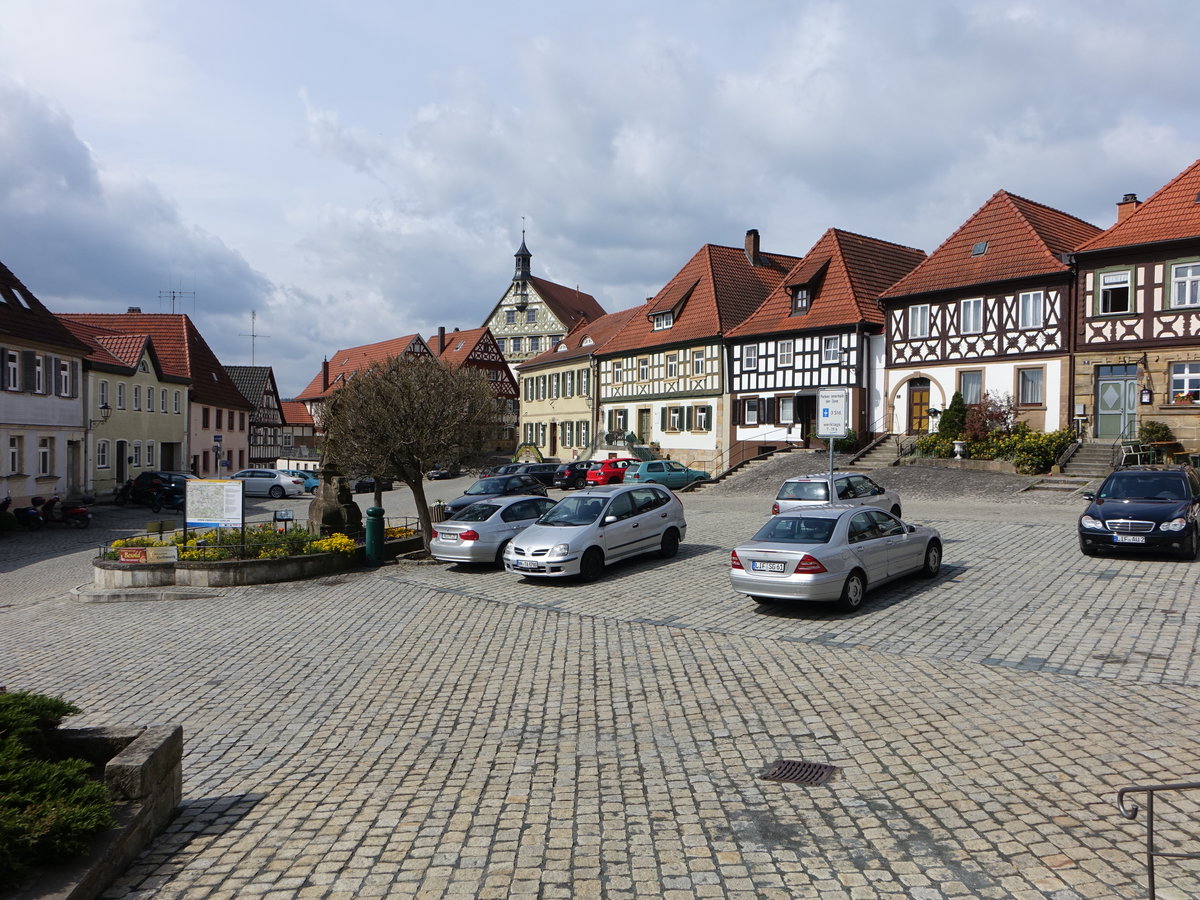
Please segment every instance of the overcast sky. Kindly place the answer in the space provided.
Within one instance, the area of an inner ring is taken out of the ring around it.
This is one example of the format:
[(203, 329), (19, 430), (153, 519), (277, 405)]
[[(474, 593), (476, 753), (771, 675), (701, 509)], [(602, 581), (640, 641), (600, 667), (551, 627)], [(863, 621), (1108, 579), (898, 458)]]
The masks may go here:
[(336, 349), (411, 333), (479, 326), (507, 288), (524, 221), (535, 274), (592, 293), (608, 311), (631, 306), (653, 294), (706, 242), (740, 246), (749, 227), (761, 230), (763, 250), (801, 255), (831, 226), (932, 250), (1001, 187), (1108, 228), (1122, 193), (1148, 195), (1200, 156), (1200, 117), (1194, 61), (1200, 9), (1196, 0), (1004, 2), (738, 0), (734, 2), (483, 3), (116, 0), (6, 0), (0, 23), (0, 258), (54, 311), (172, 311), (160, 293), (175, 290), (223, 363), (251, 363), (251, 310), (257, 310), (256, 363), (273, 365), (284, 396), (296, 394)]

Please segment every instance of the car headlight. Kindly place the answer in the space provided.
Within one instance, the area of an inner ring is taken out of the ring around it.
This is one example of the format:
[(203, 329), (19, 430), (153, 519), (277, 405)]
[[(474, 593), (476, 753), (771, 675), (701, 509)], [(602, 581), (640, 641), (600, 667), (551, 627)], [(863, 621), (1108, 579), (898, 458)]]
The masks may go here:
[(1188, 522), (1186, 518), (1178, 517), (1160, 525), (1161, 530), (1169, 532), (1180, 532), (1187, 528)]
[(570, 551), (569, 543), (561, 543), (553, 546), (549, 551), (547, 555), (548, 558), (560, 559), (569, 555)]
[(1085, 515), (1080, 518), (1080, 526), (1084, 528), (1102, 530), (1106, 530), (1103, 521), (1087, 515)]

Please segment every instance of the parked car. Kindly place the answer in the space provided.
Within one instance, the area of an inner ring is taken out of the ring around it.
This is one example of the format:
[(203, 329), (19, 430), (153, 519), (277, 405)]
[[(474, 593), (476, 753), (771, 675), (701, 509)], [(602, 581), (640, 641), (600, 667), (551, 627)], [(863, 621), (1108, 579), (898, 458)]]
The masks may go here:
[(430, 553), (437, 559), (449, 562), (474, 563), (501, 563), (504, 548), (511, 539), (539, 518), (555, 505), (555, 501), (543, 496), (516, 495), (477, 502), (459, 510), (453, 517), (435, 525), (430, 544)]
[[(834, 472), (833, 477), (836, 498), (835, 503), (840, 505), (871, 506), (889, 511), (896, 517), (901, 517), (901, 502), (898, 494), (878, 484), (864, 474), (845, 472)], [(773, 515), (830, 503), (830, 473), (791, 477), (782, 483), (771, 511)]]
[(244, 493), (249, 496), (266, 496), (276, 499), (301, 495), (304, 491), (304, 480), (275, 469), (254, 469), (242, 469), (229, 477), (242, 481)]
[(314, 493), (319, 485), (319, 476), (315, 470), (279, 470), (286, 474), (301, 479), (305, 491), (309, 493)]
[(599, 578), (608, 563), (643, 553), (656, 552), (663, 558), (674, 558), (687, 529), (682, 503), (669, 489), (656, 485), (605, 485), (585, 488), (560, 500), (558, 504), (510, 542), (503, 555), (505, 571), (516, 574), (539, 577), (578, 576), (587, 582)]
[(507, 475), (515, 473), (522, 463), (506, 463), (504, 464), (490, 466), (483, 468), (480, 473), (480, 477), (488, 477), (502, 475)]
[(140, 472), (130, 483), (129, 500), (136, 503), (152, 505), (156, 494), (163, 489), (185, 491), (185, 481), (196, 479), (195, 474), (157, 470)]
[(436, 463), (433, 468), (426, 475), (427, 479), (432, 480), (440, 480), (459, 477), (461, 473), (459, 464), (456, 462), (447, 464), (440, 463)]
[(1082, 495), (1090, 504), (1078, 521), (1080, 550), (1086, 555), (1094, 555), (1101, 550), (1171, 550), (1188, 559), (1195, 558), (1198, 549), (1197, 519), (1200, 502), (1200, 476), (1192, 466), (1168, 466), (1136, 465), (1113, 471), (1094, 494), (1088, 491)]
[(579, 460), (559, 465), (554, 474), (554, 486), (564, 489), (576, 488), (586, 484), (586, 473), (592, 467), (599, 464), (589, 460)]
[(480, 479), (473, 484), (459, 497), (452, 500), (444, 505), (452, 515), (471, 504), (496, 497), (523, 494), (546, 496), (546, 487), (532, 475), (506, 475)]
[(687, 467), (676, 461), (670, 460), (651, 460), (632, 465), (625, 471), (624, 483), (653, 483), (662, 484), (670, 488), (681, 488), (698, 481), (705, 481), (710, 477), (708, 472)]
[(597, 485), (618, 484), (623, 482), (626, 471), (630, 466), (641, 462), (635, 458), (612, 458), (599, 461), (600, 464), (589, 469), (586, 474), (586, 480), (589, 485)]
[(389, 478), (383, 478), (377, 479), (374, 477), (369, 476), (356, 479), (354, 483), (354, 493), (373, 493), (376, 489), (376, 484), (378, 480), (380, 490), (387, 491), (393, 490), (393, 480)]
[(524, 474), (531, 475), (536, 478), (543, 484), (547, 486), (554, 486), (555, 474), (559, 465), (558, 463), (526, 463), (520, 465), (515, 469), (513, 474)]
[(918, 571), (931, 578), (941, 569), (942, 545), (939, 533), (931, 527), (908, 524), (882, 509), (826, 505), (778, 515), (768, 520), (750, 540), (732, 549), (730, 561), (730, 579), (733, 589), (763, 604), (781, 600), (832, 601), (841, 612), (852, 612), (862, 605), (867, 591), (895, 579)]

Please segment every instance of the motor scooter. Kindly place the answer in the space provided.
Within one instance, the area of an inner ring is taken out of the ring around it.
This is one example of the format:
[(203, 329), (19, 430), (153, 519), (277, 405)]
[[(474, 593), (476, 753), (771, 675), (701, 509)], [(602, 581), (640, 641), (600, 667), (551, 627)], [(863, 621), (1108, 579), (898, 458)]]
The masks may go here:
[(79, 503), (73, 502), (62, 504), (58, 496), (53, 496), (40, 505), (40, 509), (43, 519), (48, 523), (63, 524), (78, 528), (87, 528), (90, 524), (92, 515), (86, 506)]
[[(40, 530), (44, 523), (44, 519), (38, 508), (44, 501), (42, 497), (34, 497), (31, 501), (34, 506), (13, 508), (11, 511), (18, 523), (27, 530), (32, 531)], [(0, 504), (0, 512), (8, 511), (13, 499), (8, 495)]]
[(185, 492), (178, 488), (164, 485), (156, 488), (153, 492), (150, 503), (152, 512), (157, 513), (165, 509), (171, 511), (183, 511), (185, 503)]
[(129, 479), (121, 486), (114, 488), (113, 502), (118, 506), (124, 507), (132, 498), (133, 480)]

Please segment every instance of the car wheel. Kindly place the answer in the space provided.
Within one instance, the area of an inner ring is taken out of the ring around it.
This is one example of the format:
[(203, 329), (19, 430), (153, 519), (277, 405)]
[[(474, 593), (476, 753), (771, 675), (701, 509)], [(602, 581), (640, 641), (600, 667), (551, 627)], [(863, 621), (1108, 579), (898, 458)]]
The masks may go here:
[(157, 513), (161, 512), (162, 508), (161, 503), (156, 496), (151, 502), (151, 508), (152, 512)]
[(1187, 542), (1180, 552), (1181, 558), (1191, 560), (1195, 558), (1197, 554), (1197, 539), (1196, 532), (1193, 530), (1189, 535)]
[(939, 542), (935, 540), (929, 542), (926, 549), (923, 566), (921, 572), (924, 577), (931, 578), (937, 575), (940, 570), (942, 558), (942, 548)]
[(270, 497), (273, 499), (280, 499), (285, 496), (285, 491), (283, 487), (279, 485), (273, 485), (268, 492)]
[(1096, 556), (1098, 552), (1096, 548), (1089, 545), (1081, 536), (1079, 540), (1080, 549), (1083, 555), (1088, 556)]
[(585, 552), (580, 563), (580, 580), (587, 582), (592, 582), (596, 580), (602, 575), (604, 568), (604, 559), (603, 552), (598, 548), (593, 547)]
[(679, 546), (679, 535), (675, 528), (670, 528), (664, 533), (658, 553), (660, 557), (666, 559), (673, 558), (677, 554)]
[(506, 539), (498, 548), (495, 559), (496, 564), (503, 566), (503, 558), (504, 552), (510, 542)]
[(900, 505), (898, 504), (892, 506), (890, 511), (892, 515), (898, 518), (902, 518)]
[(864, 601), (866, 586), (865, 580), (861, 571), (855, 570), (848, 576), (839, 599), (836, 605), (838, 610), (842, 612), (853, 612), (860, 608)]

